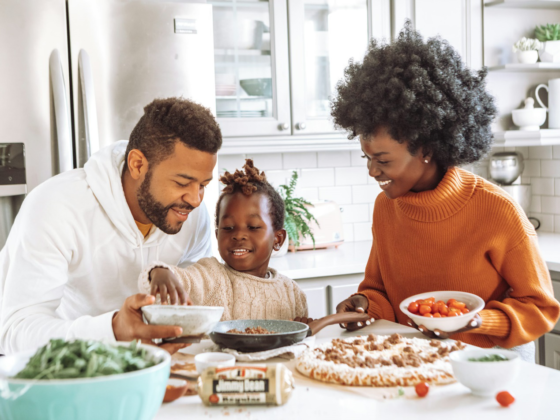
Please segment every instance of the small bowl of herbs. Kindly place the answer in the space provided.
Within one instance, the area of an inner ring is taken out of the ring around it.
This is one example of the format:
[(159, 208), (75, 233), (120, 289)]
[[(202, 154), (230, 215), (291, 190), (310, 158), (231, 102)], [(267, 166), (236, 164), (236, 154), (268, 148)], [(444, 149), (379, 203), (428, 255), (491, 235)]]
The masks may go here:
[(494, 397), (498, 391), (502, 391), (515, 380), (518, 374), (520, 357), (518, 353), (512, 351), (501, 349), (491, 349), (469, 348), (463, 350), (457, 351), (450, 354), (450, 360), (455, 378), (462, 384), (471, 389), (474, 395), (489, 397)]
[(56, 418), (91, 419), (147, 420), (154, 417), (162, 402), (170, 370), (170, 356), (166, 351), (154, 346), (140, 344), (135, 341), (128, 343), (103, 343), (98, 341), (84, 340), (67, 341), (56, 338), (36, 351), (19, 353), (0, 358), (0, 412), (6, 420), (27, 418), (39, 420)]

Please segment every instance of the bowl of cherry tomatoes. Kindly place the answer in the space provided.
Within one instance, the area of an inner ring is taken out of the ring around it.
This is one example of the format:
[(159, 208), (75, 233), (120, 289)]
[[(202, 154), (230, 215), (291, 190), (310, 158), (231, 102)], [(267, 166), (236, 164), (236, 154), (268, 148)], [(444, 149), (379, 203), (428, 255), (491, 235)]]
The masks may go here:
[(438, 329), (447, 332), (452, 332), (467, 326), (477, 313), (484, 308), (485, 304), (484, 300), (478, 296), (470, 293), (457, 291), (433, 291), (412, 296), (402, 301), (399, 306), (401, 311), (410, 318), (418, 325), (423, 325), (430, 330)]

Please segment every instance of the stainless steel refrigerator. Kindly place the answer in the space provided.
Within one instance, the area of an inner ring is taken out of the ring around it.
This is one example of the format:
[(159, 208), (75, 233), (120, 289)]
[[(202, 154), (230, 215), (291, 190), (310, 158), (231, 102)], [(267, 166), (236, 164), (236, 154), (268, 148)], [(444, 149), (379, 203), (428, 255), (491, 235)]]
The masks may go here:
[(212, 12), (212, 6), (199, 1), (151, 0), (0, 0), (0, 250), (4, 244), (11, 225), (25, 194), (50, 177), (64, 171), (83, 166), (89, 156), (100, 148), (118, 140), (126, 139), (143, 112), (143, 107), (156, 98), (180, 96), (194, 100), (214, 111), (215, 99)]

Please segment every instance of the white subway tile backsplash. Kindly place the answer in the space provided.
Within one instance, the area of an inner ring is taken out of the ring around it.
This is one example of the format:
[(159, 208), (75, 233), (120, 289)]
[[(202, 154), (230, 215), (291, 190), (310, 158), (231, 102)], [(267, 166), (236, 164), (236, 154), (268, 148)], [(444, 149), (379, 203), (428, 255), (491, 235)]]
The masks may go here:
[(319, 188), (319, 200), (330, 200), (334, 201), (338, 204), (352, 204), (352, 191), (351, 187), (347, 186), (343, 186), (339, 187), (330, 186), (328, 187), (323, 187)]
[(373, 215), (374, 211), (375, 203), (370, 203), (369, 206), (369, 212), (370, 222), (373, 222)]
[(269, 170), (278, 170), (283, 169), (283, 163), (282, 154), (278, 153), (268, 153), (266, 154), (247, 154), (246, 157), (253, 159), (254, 164), (258, 169), (266, 171)]
[(552, 146), (533, 146), (529, 148), (529, 158), (532, 159), (552, 159)]
[(553, 159), (560, 159), (560, 145), (556, 145), (554, 146), (553, 147)]
[(555, 194), (556, 196), (560, 196), (560, 179), (556, 179), (554, 180), (555, 186)]
[(555, 215), (554, 218), (554, 232), (556, 233), (560, 233), (560, 217), (559, 215)]
[(514, 147), (515, 151), (520, 152), (525, 160), (529, 159), (529, 147)]
[(554, 179), (550, 178), (531, 178), (532, 194), (539, 195), (546, 195), (550, 196), (554, 195)]
[(343, 223), (344, 235), (344, 241), (347, 242), (353, 242), (354, 240), (354, 224), (350, 223), (345, 223), (344, 225)]
[(271, 170), (265, 172), (268, 182), (276, 188), (278, 188), (279, 185), (286, 184), (291, 177), (293, 171), (285, 170)]
[(541, 176), (543, 177), (547, 177), (560, 178), (560, 161), (556, 160), (545, 160), (541, 161)]
[(366, 168), (354, 167), (349, 167), (345, 168), (335, 168), (335, 185), (360, 185), (367, 184), (368, 173)]
[(334, 168), (324, 168), (322, 169), (302, 169), (301, 174), (298, 185), (302, 187), (319, 187), (330, 186), (334, 185)]
[(319, 200), (319, 197), (318, 188), (304, 188), (297, 186), (294, 192), (295, 196), (301, 197), (310, 202), (317, 201)]
[(369, 204), (352, 204), (350, 205), (341, 205), (343, 223), (353, 223), (364, 222), (369, 221)]
[(361, 241), (370, 240), (370, 242), (373, 238), (372, 233), (372, 228), (371, 223), (367, 222), (369, 223), (355, 223), (354, 226), (354, 240), (357, 241)]
[(537, 177), (541, 176), (541, 161), (539, 160), (527, 160), (525, 161), (524, 162), (524, 167), (523, 176), (532, 177)]
[(326, 151), (324, 152), (318, 152), (318, 167), (342, 167), (351, 166), (351, 151)]
[(378, 194), (382, 192), (381, 188), (379, 187), (378, 183), (373, 185), (357, 186), (352, 186), (352, 195), (354, 204), (363, 203), (369, 203), (374, 202)]
[(298, 168), (298, 169), (305, 168), (317, 168), (317, 152), (305, 152), (301, 153), (283, 153), (283, 169)]
[(541, 212), (541, 196), (533, 195), (532, 195), (531, 199), (530, 212), (534, 212), (539, 213)]
[(541, 213), (530, 213), (530, 216), (533, 217), (537, 218), (541, 224), (540, 229), (539, 227), (539, 232), (554, 232), (554, 215), (545, 214)]
[(360, 150), (358, 151), (352, 151), (351, 154), (351, 165), (353, 166), (366, 167), (366, 159), (362, 157), (364, 153)]
[(218, 162), (217, 164), (219, 173), (223, 174), (226, 170), (232, 173), (237, 169), (241, 170), (245, 162), (245, 154), (237, 154), (235, 155), (218, 155)]
[(541, 212), (543, 213), (556, 214), (560, 214), (560, 197), (548, 196), (545, 196), (541, 197)]

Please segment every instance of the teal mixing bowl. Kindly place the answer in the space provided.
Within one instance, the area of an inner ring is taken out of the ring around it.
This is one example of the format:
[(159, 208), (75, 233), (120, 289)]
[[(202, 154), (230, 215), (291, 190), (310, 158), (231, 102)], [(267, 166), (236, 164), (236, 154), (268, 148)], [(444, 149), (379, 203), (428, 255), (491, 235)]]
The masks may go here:
[[(170, 354), (156, 346), (142, 345), (154, 360), (160, 362), (149, 368), (127, 373), (91, 378), (43, 380), (8, 379), (21, 371), (35, 351), (0, 357), (0, 419), (5, 420), (149, 420), (154, 418), (162, 402), (170, 372)], [(125, 346), (130, 343), (117, 343)]]

